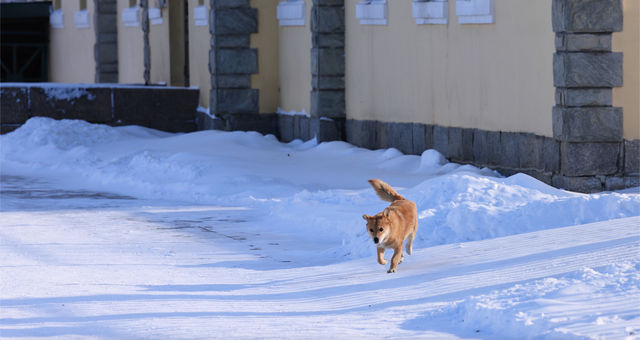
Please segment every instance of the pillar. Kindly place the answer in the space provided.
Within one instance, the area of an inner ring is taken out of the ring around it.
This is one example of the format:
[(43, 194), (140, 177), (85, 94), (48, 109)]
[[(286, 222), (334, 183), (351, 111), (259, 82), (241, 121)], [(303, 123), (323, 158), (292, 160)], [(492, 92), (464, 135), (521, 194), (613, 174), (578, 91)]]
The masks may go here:
[(612, 32), (622, 31), (622, 0), (552, 0), (552, 20), (553, 30), (556, 34), (555, 40), (556, 52), (553, 57), (553, 79), (556, 90), (556, 104), (552, 109), (554, 138), (560, 142), (560, 173), (554, 176), (552, 184), (569, 189), (588, 192), (603, 190), (605, 183), (605, 177), (620, 173), (623, 156), (623, 139), (622, 108), (612, 106), (612, 87), (622, 86), (622, 53), (611, 52)]

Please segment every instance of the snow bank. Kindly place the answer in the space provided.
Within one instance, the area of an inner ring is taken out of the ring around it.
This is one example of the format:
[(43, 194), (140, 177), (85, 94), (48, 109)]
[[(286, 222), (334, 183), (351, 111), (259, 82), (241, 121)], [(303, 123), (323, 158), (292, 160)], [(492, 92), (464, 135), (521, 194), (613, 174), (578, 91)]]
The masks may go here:
[(532, 281), (482, 295), (470, 297), (450, 308), (445, 308), (432, 316), (436, 318), (445, 316), (450, 320), (455, 320), (453, 327), (461, 327), (471, 334), (475, 332), (482, 333), (485, 338), (489, 333), (504, 339), (522, 339), (524, 334), (535, 334), (537, 338), (560, 339), (575, 339), (590, 338), (590, 334), (600, 334), (603, 338), (620, 339), (635, 339), (640, 317), (634, 305), (640, 295), (640, 261), (633, 261), (611, 265), (601, 268), (587, 268), (559, 277), (553, 277)]
[(16, 131), (0, 137), (0, 158), (3, 174), (36, 175), (62, 182), (69, 187), (108, 191), (140, 197), (183, 201), (201, 204), (242, 205), (258, 211), (268, 225), (311, 241), (320, 239), (334, 245), (325, 251), (329, 258), (338, 259), (369, 256), (373, 250), (365, 231), (362, 213), (373, 214), (383, 209), (387, 203), (380, 201), (368, 185), (367, 178), (380, 178), (385, 180), (418, 205), (419, 231), (414, 247), (419, 247), (491, 238), (544, 229), (640, 215), (640, 193), (606, 193), (587, 195), (558, 190), (523, 174), (503, 178), (491, 170), (449, 163), (436, 150), (427, 150), (420, 156), (407, 156), (394, 149), (370, 151), (342, 142), (321, 143), (296, 141), (286, 144), (280, 143), (272, 136), (263, 136), (254, 132), (203, 131), (189, 134), (170, 134), (139, 127), (111, 127), (72, 120), (59, 121), (46, 118), (33, 118)]

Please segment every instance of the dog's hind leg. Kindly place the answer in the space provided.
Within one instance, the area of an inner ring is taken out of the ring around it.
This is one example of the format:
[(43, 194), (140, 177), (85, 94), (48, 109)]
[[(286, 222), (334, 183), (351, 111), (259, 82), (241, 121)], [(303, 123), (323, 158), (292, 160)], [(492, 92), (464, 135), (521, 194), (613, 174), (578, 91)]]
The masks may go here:
[(412, 253), (412, 245), (417, 233), (417, 227), (418, 225), (417, 220), (417, 216), (415, 220), (414, 219), (414, 224), (412, 233), (408, 236), (408, 240), (406, 244), (406, 250), (409, 255), (413, 254)]
[(408, 236), (407, 242), (405, 248), (406, 246), (406, 251), (410, 256), (412, 253), (412, 246), (413, 240), (415, 236), (415, 232)]

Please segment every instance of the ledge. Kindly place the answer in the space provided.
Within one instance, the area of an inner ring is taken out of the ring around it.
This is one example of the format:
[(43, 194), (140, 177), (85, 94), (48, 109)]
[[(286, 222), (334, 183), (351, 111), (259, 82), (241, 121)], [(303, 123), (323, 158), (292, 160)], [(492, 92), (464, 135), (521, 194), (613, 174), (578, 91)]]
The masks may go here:
[(59, 29), (64, 28), (64, 14), (61, 9), (54, 10), (56, 11), (51, 12), (49, 19), (51, 27)]
[(81, 10), (77, 11), (74, 15), (74, 23), (76, 28), (90, 28), (91, 18), (89, 11), (85, 9), (86, 10)]
[(494, 0), (456, 0), (456, 14), (458, 17), (458, 22), (461, 24), (490, 24), (495, 22), (494, 13)]
[(412, 15), (415, 20), (416, 24), (448, 24), (448, 6), (449, 8), (448, 0), (420, 1), (415, 0), (412, 4)]
[(193, 9), (194, 14), (194, 25), (197, 26), (208, 26), (208, 9), (203, 4), (202, 6), (198, 6)]
[(280, 2), (277, 7), (277, 17), (280, 26), (305, 26), (306, 6), (304, 1), (300, 0), (286, 0)]
[(359, 2), (356, 6), (356, 16), (360, 21), (360, 25), (388, 25), (388, 6), (386, 0), (370, 0), (368, 1), (363, 1)]
[(162, 11), (160, 8), (154, 7), (150, 7), (148, 10), (148, 17), (151, 25), (159, 25), (163, 23)]
[(122, 23), (123, 21), (125, 27), (139, 27), (140, 25), (140, 11), (138, 7), (132, 7), (128, 8), (125, 8), (122, 13)]
[(36, 83), (25, 84), (19, 83), (1, 83), (0, 88), (0, 104), (3, 114), (2, 131), (6, 132), (17, 127), (31, 117), (42, 116), (58, 119), (81, 119), (89, 122), (113, 125), (139, 125), (169, 132), (187, 132), (195, 130), (195, 119), (199, 93), (198, 88), (187, 88), (133, 85), (124, 86), (117, 84), (70, 84)]

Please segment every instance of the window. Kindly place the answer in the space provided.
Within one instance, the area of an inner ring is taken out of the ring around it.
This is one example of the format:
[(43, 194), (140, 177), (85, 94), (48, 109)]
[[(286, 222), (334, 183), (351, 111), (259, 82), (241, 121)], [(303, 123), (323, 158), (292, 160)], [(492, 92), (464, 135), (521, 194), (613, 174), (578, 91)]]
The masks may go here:
[(129, 7), (124, 9), (122, 13), (122, 21), (125, 27), (140, 27), (140, 9), (137, 5), (137, 0), (129, 0)]
[(208, 10), (205, 5), (203, 1), (199, 1), (199, 5), (193, 9), (194, 13), (193, 18), (194, 16), (194, 25), (197, 26), (208, 26)]
[(458, 22), (461, 24), (487, 24), (494, 23), (494, 0), (456, 0), (456, 14), (458, 17)]
[(416, 24), (447, 24), (448, 20), (448, 6), (449, 8), (448, 0), (414, 0), (412, 4), (412, 15), (415, 20)]
[(90, 17), (89, 12), (87, 8), (87, 0), (79, 0), (79, 9), (74, 15), (74, 23), (77, 29), (78, 28), (90, 28)]
[(162, 10), (160, 7), (149, 7), (148, 12), (148, 17), (151, 25), (159, 25), (163, 23)]
[(53, 3), (53, 10), (50, 15), (49, 21), (52, 28), (61, 29), (59, 28), (64, 28), (64, 15), (61, 6), (61, 0), (55, 0)]
[(305, 26), (306, 6), (304, 0), (286, 0), (279, 3), (277, 7), (277, 17), (280, 26)]
[(386, 0), (365, 0), (359, 2), (356, 6), (356, 16), (360, 21), (360, 25), (387, 25), (388, 21), (388, 6)]

